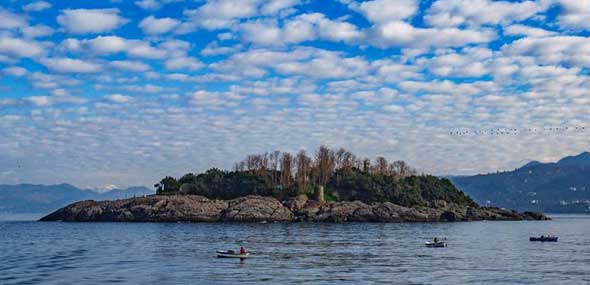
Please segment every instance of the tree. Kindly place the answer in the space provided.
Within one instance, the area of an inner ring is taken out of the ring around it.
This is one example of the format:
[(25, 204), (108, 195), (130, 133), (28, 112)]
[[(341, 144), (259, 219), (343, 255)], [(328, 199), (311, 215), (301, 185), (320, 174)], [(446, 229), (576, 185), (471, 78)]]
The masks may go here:
[[(289, 153), (281, 153), (277, 151), (260, 155), (249, 155), (242, 161), (236, 164), (234, 172), (213, 168), (199, 174), (188, 173), (177, 180), (169, 175), (155, 185), (158, 194), (192, 194), (201, 195), (214, 199), (231, 199), (248, 195), (274, 196), (281, 199), (298, 194), (309, 194), (314, 186), (323, 186), (329, 200), (358, 200), (370, 203), (387, 201), (406, 206), (429, 206), (440, 200), (463, 205), (476, 206), (472, 200), (454, 187), (450, 181), (427, 175), (416, 176), (416, 171), (403, 161), (398, 159), (389, 165), (385, 157), (378, 157), (373, 161), (360, 158), (342, 148), (335, 152), (322, 145), (315, 154), (312, 160), (303, 149), (294, 156)], [(275, 191), (278, 184), (282, 185), (282, 190), (277, 197)]]
[(371, 168), (371, 163), (370, 159), (366, 158), (364, 160), (363, 158), (362, 165), (362, 170), (365, 172), (369, 173)]
[(310, 184), (311, 178), (312, 162), (311, 158), (309, 158), (304, 150), (300, 150), (296, 157), (296, 178), (299, 189), (299, 193), (306, 193), (309, 189), (311, 185)]
[(244, 161), (240, 161), (240, 162), (235, 164), (235, 171), (246, 171), (247, 167), (246, 166), (246, 162)]
[(288, 189), (291, 187), (292, 183), (292, 179), (293, 159), (294, 161), (293, 156), (289, 153), (285, 152), (281, 154), (280, 161), (280, 185), (282, 185), (283, 189)]
[(316, 154), (316, 160), (315, 164), (316, 164), (318, 184), (321, 186), (326, 186), (333, 173), (335, 168), (335, 153), (325, 146), (321, 146)]
[(416, 174), (416, 170), (410, 167), (406, 162), (401, 160), (397, 160), (392, 163), (391, 167), (393, 171), (398, 177), (403, 178), (414, 175)]
[(271, 184), (273, 188), (278, 184), (280, 183), (279, 180), (280, 176), (278, 174), (279, 168), (279, 164), (280, 152), (278, 151), (274, 151), (269, 154), (268, 158), (269, 164), (269, 168), (271, 171)]
[(376, 174), (381, 175), (387, 175), (388, 173), (388, 163), (386, 159), (384, 157), (380, 156), (375, 159), (375, 164), (374, 169)]
[(158, 183), (154, 185), (157, 194), (169, 194), (174, 193), (179, 191), (180, 185), (178, 181), (174, 178), (170, 176), (167, 176)]

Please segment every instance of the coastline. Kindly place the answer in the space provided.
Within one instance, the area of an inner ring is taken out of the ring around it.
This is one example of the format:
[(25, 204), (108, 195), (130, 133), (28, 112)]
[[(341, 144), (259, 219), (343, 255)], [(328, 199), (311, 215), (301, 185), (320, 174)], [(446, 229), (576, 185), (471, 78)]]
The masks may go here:
[(368, 204), (358, 201), (332, 202), (321, 202), (309, 200), (304, 195), (282, 202), (272, 197), (250, 195), (230, 200), (217, 200), (195, 195), (153, 195), (149, 196), (109, 201), (97, 201), (89, 200), (73, 203), (42, 218), (38, 221), (91, 222), (234, 222), (249, 223), (272, 222), (328, 222), (335, 223), (358, 222), (391, 223), (420, 222), (445, 222), (478, 221), (551, 220), (542, 213), (509, 211), (497, 208), (461, 206), (443, 201), (437, 201), (428, 207), (405, 207), (388, 202)]

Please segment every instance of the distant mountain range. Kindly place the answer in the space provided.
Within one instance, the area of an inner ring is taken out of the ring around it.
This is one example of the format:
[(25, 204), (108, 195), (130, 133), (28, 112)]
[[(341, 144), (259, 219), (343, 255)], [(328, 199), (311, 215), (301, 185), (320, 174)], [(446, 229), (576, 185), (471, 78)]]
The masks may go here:
[(100, 193), (90, 190), (78, 188), (69, 184), (49, 185), (17, 184), (19, 185), (0, 185), (0, 213), (48, 213), (76, 201), (85, 200), (104, 200), (119, 199), (128, 197), (139, 196), (154, 194), (154, 190), (143, 187), (131, 187), (127, 189), (115, 189), (104, 193)]
[(537, 211), (557, 213), (575, 213), (590, 212), (590, 153), (585, 152), (575, 156), (566, 157), (554, 163), (543, 163), (536, 161), (532, 161), (513, 171), (484, 174), (472, 176), (449, 177), (458, 188), (465, 192), (481, 205), (489, 205), (512, 209)]

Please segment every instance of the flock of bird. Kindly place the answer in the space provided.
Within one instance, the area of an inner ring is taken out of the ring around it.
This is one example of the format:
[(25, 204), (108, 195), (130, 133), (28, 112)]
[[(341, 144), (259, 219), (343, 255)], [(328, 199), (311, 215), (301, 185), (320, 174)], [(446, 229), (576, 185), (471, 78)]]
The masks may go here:
[(451, 136), (468, 136), (487, 135), (498, 136), (515, 135), (531, 133), (547, 133), (574, 132), (580, 132), (585, 131), (589, 128), (582, 126), (577, 126), (573, 127), (555, 127), (533, 128), (501, 128), (479, 129), (467, 129), (451, 130), (450, 133)]

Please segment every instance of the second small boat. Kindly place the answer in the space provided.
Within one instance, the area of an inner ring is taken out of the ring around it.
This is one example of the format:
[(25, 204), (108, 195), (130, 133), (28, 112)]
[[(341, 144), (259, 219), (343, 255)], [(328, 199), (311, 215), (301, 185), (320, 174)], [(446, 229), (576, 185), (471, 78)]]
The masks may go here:
[(249, 257), (249, 253), (240, 254), (239, 252), (236, 252), (232, 250), (226, 250), (228, 251), (221, 250), (217, 250), (216, 253), (218, 258), (237, 258), (244, 259)]
[(529, 240), (532, 241), (549, 242), (556, 242), (558, 241), (558, 237), (554, 236), (541, 236), (539, 237), (530, 237)]
[(447, 238), (438, 239), (440, 238), (434, 238), (433, 241), (427, 242), (425, 244), (426, 247), (433, 248), (440, 248), (445, 247), (447, 246), (446, 239)]
[(440, 241), (442, 242), (427, 242), (425, 243), (426, 247), (433, 248), (440, 248), (445, 247), (447, 246), (446, 242)]

